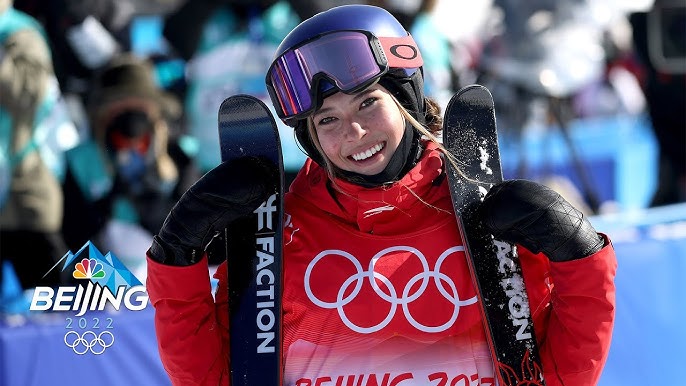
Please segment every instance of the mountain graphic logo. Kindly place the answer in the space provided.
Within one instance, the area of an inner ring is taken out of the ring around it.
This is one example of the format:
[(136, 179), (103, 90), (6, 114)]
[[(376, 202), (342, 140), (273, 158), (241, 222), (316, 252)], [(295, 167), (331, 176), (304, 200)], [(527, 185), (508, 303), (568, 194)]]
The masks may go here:
[[(111, 251), (104, 255), (89, 241), (75, 253), (68, 251), (48, 272), (52, 271), (62, 264), (62, 272), (71, 274), (72, 278), (77, 280), (76, 285), (62, 286), (58, 288), (43, 286), (37, 286), (34, 291), (29, 309), (33, 311), (76, 312), (75, 317), (81, 317), (88, 311), (104, 311), (107, 307), (117, 311), (123, 308), (133, 311), (138, 311), (147, 307), (149, 299), (145, 287)], [(92, 338), (87, 345), (92, 345), (101, 338)]]
[(124, 286), (127, 287), (142, 286), (143, 285), (131, 272), (113, 253), (109, 252), (103, 255), (91, 241), (87, 241), (75, 254), (69, 250), (51, 270), (64, 261), (62, 271), (72, 271), (72, 277), (76, 279), (89, 280), (93, 283), (109, 288), (115, 294), (118, 287)]

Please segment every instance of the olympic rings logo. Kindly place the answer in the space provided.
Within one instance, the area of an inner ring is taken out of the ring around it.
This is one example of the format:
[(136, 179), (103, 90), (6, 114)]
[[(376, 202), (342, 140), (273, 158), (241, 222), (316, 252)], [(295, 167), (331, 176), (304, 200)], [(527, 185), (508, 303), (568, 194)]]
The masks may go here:
[(83, 355), (90, 351), (92, 353), (96, 355), (102, 354), (109, 347), (114, 343), (114, 335), (109, 331), (105, 330), (96, 335), (96, 333), (89, 330), (80, 335), (78, 332), (71, 330), (66, 333), (64, 337), (64, 342), (68, 347), (72, 348), (75, 353), (79, 355)]
[[(477, 303), (477, 296), (464, 300), (460, 299), (456, 285), (452, 278), (441, 272), (441, 266), (449, 255), (464, 250), (464, 246), (457, 246), (449, 248), (441, 254), (437, 260), (434, 268), (430, 269), (427, 259), (418, 249), (407, 246), (395, 246), (381, 250), (371, 260), (367, 271), (365, 271), (359, 261), (350, 253), (340, 250), (326, 250), (319, 253), (309, 264), (305, 272), (304, 285), (307, 296), (315, 305), (327, 309), (336, 309), (343, 323), (353, 331), (364, 334), (372, 333), (380, 330), (387, 326), (394, 317), (399, 305), (407, 321), (420, 332), (436, 333), (444, 331), (451, 327), (457, 319), (461, 307)], [(344, 281), (337, 293), (336, 302), (327, 302), (320, 299), (313, 292), (310, 281), (313, 269), (323, 258), (330, 255), (340, 256), (348, 260), (354, 265), (356, 272)], [(382, 299), (391, 305), (388, 315), (378, 324), (366, 327), (357, 325), (350, 320), (344, 310), (344, 306), (352, 302), (360, 292), (366, 278), (375, 293)], [(434, 283), (440, 294), (454, 306), (451, 316), (445, 323), (435, 326), (427, 326), (417, 321), (412, 315), (408, 306), (424, 293), (431, 279)], [(412, 253), (421, 263), (422, 271), (411, 278), (400, 293), (389, 279), (374, 269), (376, 264), (384, 255), (398, 251), (404, 251)], [(410, 290), (421, 280), (418, 288), (411, 294)], [(381, 282), (387, 291), (381, 289), (377, 282)], [(354, 284), (353, 290), (348, 290)]]

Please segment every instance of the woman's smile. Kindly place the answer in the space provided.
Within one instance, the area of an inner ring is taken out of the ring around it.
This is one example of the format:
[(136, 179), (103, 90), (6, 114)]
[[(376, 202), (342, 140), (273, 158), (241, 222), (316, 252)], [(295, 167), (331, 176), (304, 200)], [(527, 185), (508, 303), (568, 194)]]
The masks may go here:
[(353, 154), (348, 158), (351, 158), (356, 161), (362, 161), (366, 160), (375, 155), (382, 150), (385, 146), (385, 142), (381, 142), (373, 146), (365, 151), (362, 151), (358, 153)]

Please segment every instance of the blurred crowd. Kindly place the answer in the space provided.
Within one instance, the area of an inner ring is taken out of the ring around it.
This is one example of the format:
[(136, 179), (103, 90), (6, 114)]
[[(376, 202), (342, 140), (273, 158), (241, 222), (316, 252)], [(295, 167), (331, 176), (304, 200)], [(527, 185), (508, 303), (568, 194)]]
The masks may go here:
[[(223, 98), (243, 92), (268, 100), (263, 77), (280, 40), (300, 21), (328, 7), (351, 3), (380, 5), (396, 15), (423, 49), (426, 92), (444, 106), (456, 90), (470, 83), (482, 83), (492, 90), (498, 109), (499, 127), (521, 132), (536, 119), (564, 126), (570, 120), (597, 116), (648, 115), (659, 147), (659, 182), (650, 207), (686, 201), (686, 78), (686, 6), (676, 1), (486, 0), (468, 2), (445, 0), (310, 1), (182, 0), (0, 0), (0, 262), (5, 270), (10, 263), (22, 289), (70, 281), (54, 266), (68, 250), (75, 252), (90, 240), (104, 252), (111, 251), (143, 280), (145, 251), (174, 202), (197, 178), (220, 162), (217, 135), (217, 110)], [(281, 127), (288, 182), (304, 160), (289, 128)], [(586, 202), (591, 212), (597, 211), (600, 203)]]

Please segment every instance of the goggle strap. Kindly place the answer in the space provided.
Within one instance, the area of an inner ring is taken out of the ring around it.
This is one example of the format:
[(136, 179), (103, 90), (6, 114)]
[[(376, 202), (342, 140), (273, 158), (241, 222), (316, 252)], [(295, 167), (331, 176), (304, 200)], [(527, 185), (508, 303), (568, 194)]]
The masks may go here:
[[(283, 98), (279, 98), (281, 106), (282, 111), (291, 111), (295, 110), (295, 102), (292, 97), (292, 93), (288, 92), (285, 96), (285, 98), (288, 102), (290, 109), (285, 108)], [(285, 77), (284, 71), (286, 71), (281, 67), (276, 65), (275, 69), (276, 75), (284, 86), (288, 88), (292, 88), (292, 86), (289, 82)], [(283, 58), (279, 59), (283, 61)]]
[(381, 45), (388, 61), (388, 67), (393, 68), (420, 68), (423, 64), (423, 60), (420, 52), (412, 36), (408, 34), (406, 37), (378, 37), (379, 42)]

